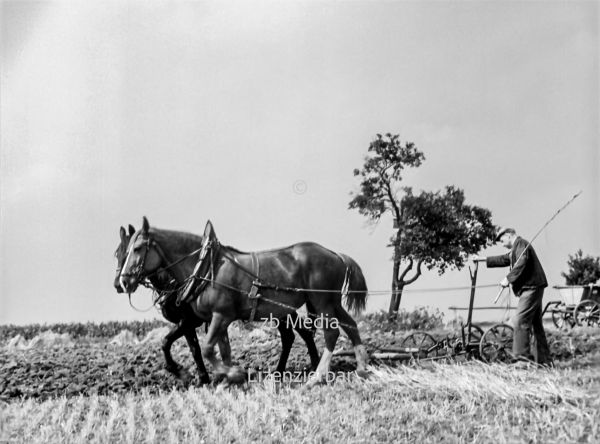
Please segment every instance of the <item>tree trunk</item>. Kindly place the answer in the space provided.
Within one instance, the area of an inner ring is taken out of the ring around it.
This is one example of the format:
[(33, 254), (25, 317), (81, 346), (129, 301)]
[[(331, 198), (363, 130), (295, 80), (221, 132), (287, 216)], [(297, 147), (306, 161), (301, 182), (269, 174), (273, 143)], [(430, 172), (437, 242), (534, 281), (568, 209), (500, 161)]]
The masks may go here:
[(392, 319), (397, 312), (398, 312), (404, 287), (411, 284), (419, 278), (421, 274), (422, 259), (419, 259), (417, 265), (417, 269), (413, 277), (407, 280), (405, 278), (407, 274), (413, 267), (413, 258), (409, 258), (409, 262), (406, 268), (399, 275), (400, 262), (394, 262), (394, 275), (392, 288), (393, 290), (388, 313), (389, 318)]
[(398, 285), (398, 277), (400, 265), (400, 262), (394, 261), (393, 271), (392, 284), (392, 295), (391, 293), (390, 303), (388, 311), (388, 316), (391, 318), (394, 314), (394, 306), (398, 308), (399, 300), (397, 301), (399, 294), (397, 293)]
[(392, 292), (388, 311), (388, 315), (391, 319), (392, 318), (394, 313), (394, 308), (396, 305), (396, 301), (397, 297), (396, 286), (394, 282), (392, 285)]
[(393, 312), (396, 313), (399, 311), (399, 308), (401, 300), (403, 290), (404, 286), (404, 282), (400, 282), (398, 286), (395, 300), (395, 304), (393, 308)]

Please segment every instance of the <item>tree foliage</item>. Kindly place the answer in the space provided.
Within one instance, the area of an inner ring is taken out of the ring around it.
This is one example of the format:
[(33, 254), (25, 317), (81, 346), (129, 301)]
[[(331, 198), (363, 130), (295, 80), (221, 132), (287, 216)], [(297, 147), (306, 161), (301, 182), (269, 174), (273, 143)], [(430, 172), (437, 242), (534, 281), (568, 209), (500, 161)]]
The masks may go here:
[(399, 135), (392, 135), (388, 133), (385, 137), (377, 133), (377, 139), (370, 143), (367, 156), (362, 169), (354, 169), (354, 176), (361, 176), (360, 192), (355, 194), (349, 205), (349, 209), (357, 209), (363, 215), (374, 221), (378, 221), (384, 213), (389, 210), (395, 213), (400, 210), (397, 206), (397, 191), (396, 186), (402, 179), (401, 174), (405, 167), (419, 167), (425, 158), (423, 153), (419, 151), (412, 142), (406, 142), (403, 146), (399, 139)]
[(561, 271), (561, 275), (566, 279), (566, 285), (586, 285), (594, 283), (600, 280), (600, 257), (595, 257), (588, 255), (584, 257), (581, 248), (574, 255), (570, 255), (567, 264), (569, 268), (567, 273)]
[(415, 195), (410, 187), (404, 188), (405, 195), (400, 199), (401, 215), (398, 232), (391, 238), (391, 246), (395, 246), (395, 253), (407, 259), (420, 260), (430, 269), (436, 267), (441, 275), (449, 268), (462, 269), (469, 255), (478, 253), (482, 248), (491, 243), (495, 232), (495, 227), (491, 221), (491, 212), (487, 209), (465, 203), (464, 191), (453, 186), (447, 186), (444, 192), (425, 192)]

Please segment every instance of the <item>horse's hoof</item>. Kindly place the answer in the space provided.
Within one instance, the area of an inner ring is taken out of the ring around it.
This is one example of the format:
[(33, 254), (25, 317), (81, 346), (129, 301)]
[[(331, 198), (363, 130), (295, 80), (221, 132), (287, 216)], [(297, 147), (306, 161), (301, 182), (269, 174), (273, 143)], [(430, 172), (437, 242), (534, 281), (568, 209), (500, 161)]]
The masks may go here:
[(227, 379), (227, 372), (222, 369), (220, 370), (215, 370), (213, 373), (213, 383), (216, 385), (220, 384), (223, 381)]
[(308, 390), (311, 389), (316, 386), (325, 384), (325, 382), (324, 378), (313, 375), (306, 383), (303, 387), (304, 390)]
[(218, 384), (215, 389), (215, 393), (219, 393), (224, 391), (225, 389), (229, 388), (230, 384), (225, 380), (223, 382)]
[(174, 375), (183, 382), (186, 383), (190, 382), (193, 378), (192, 374), (185, 369), (186, 368), (182, 368)]
[(309, 391), (318, 385), (322, 385), (322, 383), (317, 380), (312, 379), (307, 382), (301, 387), (301, 391)]
[(369, 371), (365, 370), (356, 370), (356, 373), (358, 377), (363, 379), (367, 379), (369, 378), (371, 374)]
[(238, 367), (231, 367), (226, 376), (228, 381), (233, 384), (240, 384), (245, 382), (246, 380), (246, 374), (243, 370)]
[(166, 368), (168, 372), (169, 372), (178, 379), (184, 382), (184, 383), (188, 383), (193, 377), (186, 368), (181, 365), (178, 365), (174, 367), (173, 366), (169, 367)]
[(211, 381), (209, 376), (206, 374), (207, 375), (203, 375), (199, 376), (199, 379), (200, 385), (206, 385), (210, 384)]
[(177, 376), (183, 367), (182, 366), (178, 364), (173, 364), (175, 365), (165, 365), (165, 370)]

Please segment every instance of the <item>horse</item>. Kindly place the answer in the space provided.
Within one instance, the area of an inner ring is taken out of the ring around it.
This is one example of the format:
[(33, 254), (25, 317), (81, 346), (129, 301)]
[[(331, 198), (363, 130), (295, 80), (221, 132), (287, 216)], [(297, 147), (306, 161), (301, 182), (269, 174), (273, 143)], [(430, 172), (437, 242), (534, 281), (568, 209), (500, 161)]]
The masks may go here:
[[(162, 348), (165, 359), (165, 369), (179, 378), (183, 378), (184, 374), (183, 367), (174, 360), (171, 354), (171, 348), (173, 343), (184, 335), (195, 362), (199, 377), (200, 384), (206, 384), (211, 382), (203, 361), (196, 330), (205, 322), (196, 318), (188, 305), (176, 306), (175, 302), (177, 287), (176, 281), (172, 279), (166, 271), (160, 270), (148, 278), (153, 288), (158, 294), (157, 302), (165, 319), (172, 323), (176, 324), (165, 337), (162, 343)], [(134, 228), (130, 223), (128, 235), (124, 227), (120, 227), (120, 242), (115, 252), (117, 263), (116, 275), (113, 285), (118, 293), (123, 293), (124, 291), (119, 281), (121, 270), (127, 256), (127, 249), (130, 239), (135, 232)], [(230, 355), (226, 335), (223, 342), (218, 344), (224, 360), (230, 361)]]
[[(342, 306), (342, 294), (345, 286), (347, 308), (358, 314), (366, 308), (367, 287), (362, 271), (356, 262), (349, 256), (338, 254), (314, 242), (302, 242), (284, 248), (248, 253), (220, 244), (213, 235), (210, 243), (205, 229), (204, 258), (196, 267), (184, 261), (169, 268), (179, 284), (188, 284), (187, 293), (183, 295), (183, 301), (191, 293), (190, 306), (196, 318), (211, 322), (202, 349), (202, 357), (210, 362), (215, 372), (229, 375), (238, 372), (225, 362), (217, 359), (214, 348), (219, 338), (225, 334), (230, 323), (237, 319), (276, 321), (277, 325), (294, 325), (294, 313), (305, 303), (324, 331), (325, 348), (315, 372), (308, 382), (309, 386), (322, 382), (328, 375), (333, 352), (341, 326), (353, 344), (356, 358), (358, 375), (366, 377), (368, 356), (360, 337), (355, 321)], [(126, 259), (120, 274), (120, 284), (126, 292), (134, 291), (145, 278), (168, 264), (173, 264), (176, 257), (188, 254), (193, 248), (188, 241), (188, 236), (182, 233), (150, 227), (148, 220), (144, 216), (142, 227), (131, 236)], [(209, 269), (205, 277), (194, 274), (198, 268)], [(198, 281), (204, 283), (197, 292), (194, 284)]]
[[(210, 382), (203, 363), (200, 349), (195, 331), (204, 321), (194, 316), (189, 304), (177, 304), (176, 297), (181, 286), (164, 268), (148, 276), (152, 286), (159, 294), (157, 301), (165, 318), (176, 325), (165, 338), (162, 347), (165, 357), (167, 370), (179, 377), (183, 368), (173, 360), (170, 351), (173, 342), (185, 335), (193, 355), (199, 374), (201, 383)], [(120, 273), (127, 256), (127, 249), (130, 239), (135, 232), (133, 226), (129, 224), (129, 235), (122, 226), (120, 232), (121, 241), (115, 252), (118, 264), (114, 285), (118, 293), (124, 293), (123, 287), (120, 282)], [(295, 337), (292, 327), (282, 324), (279, 329), (282, 343), (282, 351), (275, 372), (281, 374), (285, 371), (287, 362)], [(319, 355), (314, 340), (312, 331), (297, 323), (296, 330), (306, 343), (311, 363), (311, 369), (316, 369), (319, 361)], [(230, 350), (228, 338), (225, 333), (224, 341), (219, 343), (221, 355), (230, 365)], [(193, 239), (189, 247), (196, 249), (200, 244), (202, 238), (192, 235), (188, 235)], [(170, 264), (162, 264), (166, 269)]]

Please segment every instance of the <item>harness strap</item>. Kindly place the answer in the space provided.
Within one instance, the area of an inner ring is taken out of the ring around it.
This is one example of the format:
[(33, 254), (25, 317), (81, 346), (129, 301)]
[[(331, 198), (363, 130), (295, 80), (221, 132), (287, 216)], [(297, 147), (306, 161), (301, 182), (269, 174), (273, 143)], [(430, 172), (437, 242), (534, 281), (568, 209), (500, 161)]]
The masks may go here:
[[(258, 278), (253, 281), (252, 286), (248, 294), (251, 304), (251, 312), (249, 322), (254, 322), (258, 303), (258, 299), (261, 298), (261, 294), (258, 292), (260, 285), (259, 277), (260, 269), (260, 263), (256, 253), (252, 252), (251, 254), (252, 268), (256, 270), (256, 277)], [(256, 267), (254, 267), (255, 261), (256, 263)]]
[[(264, 302), (268, 303), (288, 309), (291, 311), (296, 311), (298, 308), (263, 296), (259, 296)], [(240, 289), (226, 284), (221, 282), (214, 282), (218, 285), (224, 288), (244, 294), (245, 292)], [(338, 320), (338, 324), (354, 330), (358, 330), (358, 328), (356, 327)], [(256, 286), (258, 292), (258, 288), (270, 288), (270, 286), (264, 285), (258, 282), (254, 281), (253, 283), (253, 287)], [(303, 289), (299, 290), (290, 288), (291, 289), (283, 291), (308, 291), (311, 289)], [(316, 318), (317, 316), (311, 313), (308, 313), (307, 316), (311, 318)], [(201, 277), (199, 279), (208, 281), (207, 279)], [(323, 291), (331, 292), (331, 290), (325, 290)]]
[[(256, 280), (260, 280), (258, 274), (256, 274), (251, 270), (241, 265), (235, 256), (232, 256), (224, 251), (222, 251), (222, 256), (229, 260), (232, 264)], [(254, 268), (254, 259), (251, 260), (253, 260), (252, 264), (252, 268)], [(251, 255), (256, 255), (256, 253), (252, 252)]]
[[(193, 295), (198, 296), (211, 281), (211, 285), (214, 289), (215, 274), (214, 265), (214, 257), (219, 247), (219, 243), (216, 239), (212, 240), (206, 238), (200, 251), (199, 259), (192, 273), (186, 283), (183, 290), (177, 297), (176, 305), (179, 306), (182, 302), (186, 303), (191, 301)], [(196, 288), (196, 281), (200, 279), (200, 285)]]

